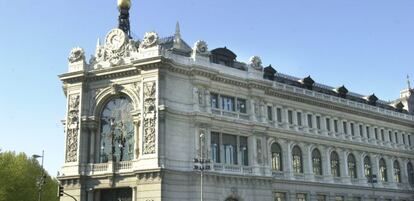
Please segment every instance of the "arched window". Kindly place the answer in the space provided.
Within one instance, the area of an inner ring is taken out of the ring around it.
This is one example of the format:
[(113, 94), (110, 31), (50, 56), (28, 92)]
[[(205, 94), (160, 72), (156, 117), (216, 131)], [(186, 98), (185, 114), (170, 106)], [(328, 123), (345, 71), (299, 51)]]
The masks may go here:
[(370, 179), (370, 178), (372, 174), (372, 170), (371, 161), (369, 156), (366, 156), (364, 159), (364, 171), (366, 178)]
[(407, 169), (409, 184), (414, 185), (414, 171), (413, 166), (411, 162), (410, 161), (407, 165)]
[(302, 155), (301, 150), (298, 146), (295, 146), (292, 150), (292, 161), (293, 169), (294, 173), (303, 173), (302, 159)]
[(338, 152), (332, 151), (330, 156), (331, 168), (331, 174), (335, 177), (340, 177), (340, 166), (339, 157), (337, 153)]
[(282, 151), (280, 145), (278, 143), (274, 143), (271, 145), (271, 149), (272, 165), (272, 170), (277, 171), (283, 171), (282, 160)]
[(399, 163), (397, 160), (395, 160), (393, 165), (394, 167), (394, 174), (395, 182), (400, 183), (401, 183), (401, 171)]
[(357, 175), (356, 162), (355, 158), (353, 154), (349, 154), (348, 157), (347, 161), (348, 163), (348, 170), (350, 178), (357, 178)]
[(380, 180), (383, 182), (387, 182), (388, 180), (387, 173), (387, 169), (385, 160), (382, 157), (379, 162), (379, 172)]
[(312, 161), (313, 173), (316, 175), (322, 175), (322, 163), (320, 151), (316, 148), (312, 151)]
[(133, 106), (130, 99), (123, 95), (122, 95), (108, 101), (104, 107), (101, 113), (100, 122), (100, 162), (108, 162), (113, 156), (115, 161), (123, 161), (132, 160), (134, 155), (134, 129), (132, 116), (131, 111), (133, 110)]

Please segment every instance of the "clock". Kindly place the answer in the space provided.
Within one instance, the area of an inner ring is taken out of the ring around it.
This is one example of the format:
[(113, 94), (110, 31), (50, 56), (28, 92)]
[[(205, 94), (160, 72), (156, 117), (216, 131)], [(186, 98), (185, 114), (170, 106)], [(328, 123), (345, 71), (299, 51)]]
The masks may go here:
[(125, 44), (127, 37), (125, 33), (125, 32), (120, 29), (113, 29), (107, 34), (105, 42), (106, 47), (111, 50), (117, 50), (119, 49)]

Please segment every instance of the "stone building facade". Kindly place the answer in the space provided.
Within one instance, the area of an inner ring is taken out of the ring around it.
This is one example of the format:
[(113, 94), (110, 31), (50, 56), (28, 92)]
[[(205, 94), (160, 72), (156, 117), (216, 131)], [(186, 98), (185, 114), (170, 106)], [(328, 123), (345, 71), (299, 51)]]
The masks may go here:
[[(401, 92), (401, 98), (392, 102), (381, 101), (375, 95), (363, 96), (348, 91), (344, 86), (335, 88), (316, 83), (309, 77), (301, 79), (279, 73), (271, 66), (263, 67), (260, 57), (252, 57), (248, 63), (237, 61), (236, 54), (226, 48), (217, 48), (210, 51), (205, 41), (197, 41), (192, 48), (182, 39), (178, 24), (175, 33), (172, 37), (160, 38), (156, 32), (148, 32), (141, 41), (131, 39), (122, 29), (113, 29), (107, 35), (103, 44), (98, 41), (95, 54), (88, 62), (82, 48), (75, 48), (70, 52), (68, 72), (59, 76), (67, 99), (67, 115), (64, 121), (66, 140), (65, 163), (58, 177), (66, 192), (81, 201), (151, 201), (200, 200), (201, 182), (200, 171), (194, 170), (194, 158), (208, 159), (210, 169), (203, 171), (203, 200), (208, 201), (380, 201), (414, 201), (413, 187), (414, 183), (414, 91), (409, 87)], [(70, 201), (71, 197), (63, 196), (60, 201)]]

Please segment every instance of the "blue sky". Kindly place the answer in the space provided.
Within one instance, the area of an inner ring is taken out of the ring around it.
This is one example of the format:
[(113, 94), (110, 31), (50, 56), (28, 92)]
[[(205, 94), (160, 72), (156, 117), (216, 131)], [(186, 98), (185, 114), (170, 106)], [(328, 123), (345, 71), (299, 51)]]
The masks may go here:
[[(211, 49), (226, 46), (234, 51), (238, 56), (238, 60), (247, 62), (250, 56), (261, 55), (264, 65), (271, 64), (277, 71), (299, 77), (310, 75), (318, 82), (333, 86), (339, 86), (343, 84), (350, 90), (364, 95), (374, 93), (383, 100), (390, 100), (398, 98), (400, 90), (406, 87), (406, 74), (414, 76), (414, 0), (291, 0), (287, 1), (275, 0), (210, 0), (206, 1), (192, 0), (173, 1), (169, 0), (133, 0), (131, 15), (132, 30), (134, 38), (140, 38), (148, 31), (156, 31), (162, 36), (173, 35), (176, 21), (180, 21), (183, 38), (190, 44), (200, 39), (205, 40)], [(48, 0), (40, 1), (26, 0), (10, 1), (2, 0), (0, 4), (0, 69), (3, 76), (0, 80), (0, 127), (0, 149), (25, 152), (29, 155), (45, 150), (45, 168), (54, 176), (63, 163), (64, 153), (64, 139), (63, 128), (60, 122), (65, 116), (65, 98), (57, 75), (67, 71), (67, 56), (72, 47), (79, 46), (84, 47), (88, 55), (92, 55), (98, 36), (102, 39), (110, 29), (117, 26), (116, 0), (99, 1), (71, 0), (52, 1)]]

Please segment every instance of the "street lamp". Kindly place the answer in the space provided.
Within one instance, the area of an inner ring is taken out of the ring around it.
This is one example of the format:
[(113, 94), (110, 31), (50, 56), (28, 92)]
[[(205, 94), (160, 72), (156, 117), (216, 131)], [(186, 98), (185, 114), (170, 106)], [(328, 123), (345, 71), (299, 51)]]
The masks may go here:
[(32, 157), (36, 159), (38, 158), (42, 158), (41, 163), (41, 176), (38, 181), (38, 188), (39, 186), (38, 192), (39, 190), (38, 195), (38, 201), (41, 201), (42, 195), (42, 190), (44, 189), (42, 189), (45, 182), (45, 178), (43, 166), (44, 162), (44, 150), (42, 150), (42, 154), (41, 156), (39, 155), (34, 154)]
[(203, 201), (203, 172), (211, 169), (210, 164), (211, 161), (208, 159), (204, 159), (203, 154), (203, 148), (205, 137), (204, 133), (202, 132), (199, 137), (200, 137), (200, 155), (198, 158), (194, 158), (194, 170), (196, 170), (200, 171), (200, 193), (201, 201)]

